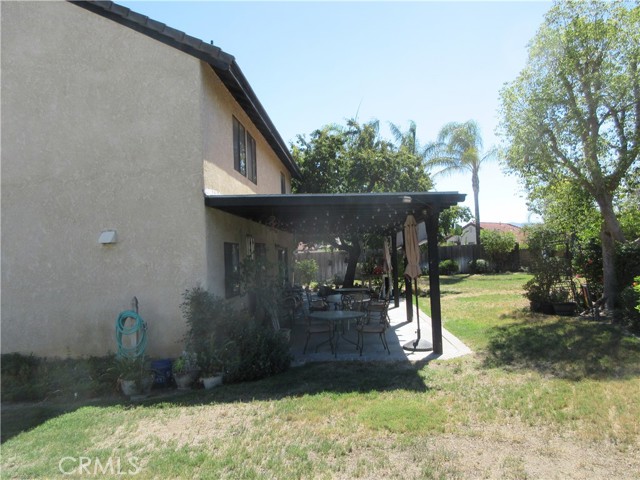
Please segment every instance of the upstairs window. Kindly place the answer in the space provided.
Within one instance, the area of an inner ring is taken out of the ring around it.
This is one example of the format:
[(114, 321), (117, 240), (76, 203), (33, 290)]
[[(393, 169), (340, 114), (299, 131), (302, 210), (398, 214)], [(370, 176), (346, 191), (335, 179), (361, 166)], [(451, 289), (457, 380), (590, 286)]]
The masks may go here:
[(280, 176), (281, 184), (281, 194), (285, 194), (287, 193), (286, 184), (286, 178), (284, 174), (284, 173), (281, 172)]
[(246, 130), (242, 124), (233, 116), (233, 136), (234, 158), (234, 169), (257, 185), (256, 145), (255, 140)]

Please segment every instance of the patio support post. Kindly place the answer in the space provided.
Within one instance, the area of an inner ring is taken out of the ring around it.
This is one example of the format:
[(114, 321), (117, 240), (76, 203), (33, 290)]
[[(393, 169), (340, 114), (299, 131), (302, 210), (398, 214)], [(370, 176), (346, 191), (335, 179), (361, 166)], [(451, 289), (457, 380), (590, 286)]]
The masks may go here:
[[(413, 290), (412, 283), (411, 279), (403, 275), (403, 279), (405, 283), (405, 296), (406, 316), (407, 322), (413, 322)], [(405, 256), (404, 267), (406, 268), (407, 263), (406, 254), (406, 240), (405, 236), (404, 229), (402, 233), (403, 237), (403, 249), (405, 252)]]
[(390, 234), (391, 238), (391, 262), (393, 274), (392, 273), (393, 283), (394, 305), (397, 309), (399, 306), (400, 295), (399, 288), (399, 277), (398, 273), (397, 250), (397, 239), (396, 232), (394, 231)]
[(428, 252), (429, 270), (430, 300), (432, 327), (432, 335), (433, 353), (438, 354), (443, 354), (442, 325), (440, 295), (439, 268), (439, 261), (438, 240), (437, 236), (439, 219), (439, 210), (432, 210), (428, 214), (425, 223), (426, 227)]

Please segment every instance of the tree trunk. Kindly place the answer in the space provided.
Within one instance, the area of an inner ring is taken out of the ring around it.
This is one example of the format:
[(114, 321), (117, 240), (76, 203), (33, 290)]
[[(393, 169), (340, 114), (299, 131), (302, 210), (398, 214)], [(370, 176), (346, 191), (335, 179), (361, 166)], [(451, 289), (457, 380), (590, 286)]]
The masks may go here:
[(472, 174), (472, 186), (474, 198), (475, 218), (476, 227), (475, 231), (477, 248), (473, 250), (474, 261), (477, 259), (477, 253), (481, 244), (480, 235), (480, 223), (479, 200), (479, 179), (478, 172), (474, 171)]
[(357, 264), (361, 253), (360, 243), (356, 237), (353, 242), (351, 246), (344, 245), (344, 247), (348, 253), (349, 257), (343, 285), (343, 287), (348, 288), (353, 287), (355, 276)]
[(603, 272), (603, 294), (606, 298), (606, 307), (609, 311), (613, 309), (619, 292), (618, 291), (616, 268), (616, 242), (624, 242), (625, 238), (618, 220), (613, 209), (611, 197), (604, 195), (597, 200), (603, 220), (600, 234), (602, 246)]

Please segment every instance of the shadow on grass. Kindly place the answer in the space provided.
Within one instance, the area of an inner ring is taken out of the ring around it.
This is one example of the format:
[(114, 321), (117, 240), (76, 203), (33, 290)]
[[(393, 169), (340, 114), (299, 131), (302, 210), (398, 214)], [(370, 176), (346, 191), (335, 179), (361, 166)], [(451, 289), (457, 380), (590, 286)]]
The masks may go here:
[(640, 376), (640, 340), (627, 335), (617, 326), (580, 319), (517, 313), (512, 316), (521, 317), (519, 322), (492, 329), (487, 349), (488, 354), (484, 364), (489, 367), (505, 367), (517, 369), (530, 369), (548, 375), (571, 380), (592, 379), (619, 379)]
[(428, 390), (419, 372), (423, 365), (414, 365), (408, 362), (391, 363), (387, 362), (329, 362), (325, 363), (310, 363), (300, 367), (292, 368), (281, 374), (257, 381), (226, 385), (208, 391), (202, 390), (181, 391), (170, 389), (154, 389), (148, 398), (140, 402), (132, 402), (121, 396), (112, 396), (90, 401), (80, 401), (69, 404), (50, 402), (2, 404), (1, 439), (2, 443), (24, 431), (30, 430), (51, 419), (74, 411), (86, 406), (104, 407), (119, 405), (132, 408), (139, 405), (150, 406), (166, 404), (189, 406), (217, 403), (229, 403), (281, 399), (329, 392), (338, 394), (394, 391), (398, 390), (420, 392), (424, 392)]
[(471, 277), (471, 274), (457, 274), (455, 275), (441, 275), (439, 278), (441, 286), (454, 285), (462, 282), (467, 278)]

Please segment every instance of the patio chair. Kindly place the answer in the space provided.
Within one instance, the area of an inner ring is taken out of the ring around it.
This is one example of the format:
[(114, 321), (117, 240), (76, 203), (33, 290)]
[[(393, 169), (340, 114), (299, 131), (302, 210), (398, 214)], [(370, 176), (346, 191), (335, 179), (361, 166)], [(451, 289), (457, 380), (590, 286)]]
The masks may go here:
[(386, 350), (390, 356), (390, 350), (386, 338), (386, 331), (389, 325), (389, 321), (387, 312), (388, 308), (388, 302), (375, 302), (369, 304), (367, 308), (367, 314), (364, 321), (357, 325), (356, 329), (358, 333), (357, 346), (361, 356), (364, 348), (364, 336), (367, 334), (377, 334), (379, 337), (385, 350)]
[(308, 312), (319, 311), (325, 311), (329, 309), (329, 305), (324, 299), (320, 298), (313, 298), (310, 292), (307, 289), (306, 296), (307, 294)]
[(343, 295), (342, 300), (342, 310), (361, 311), (365, 311), (369, 302), (371, 298), (368, 294), (362, 293), (357, 293), (353, 294)]
[(302, 312), (302, 301), (298, 296), (294, 295), (288, 295), (282, 299), (280, 307), (282, 312), (282, 318), (286, 318), (291, 326), (293, 326), (295, 322), (296, 317)]
[[(306, 328), (306, 339), (302, 354), (306, 354), (309, 341), (312, 335), (317, 335), (326, 336), (325, 340), (317, 344), (315, 350), (317, 351), (319, 346), (329, 342), (331, 350), (333, 354), (335, 350), (333, 340), (334, 342), (334, 324), (328, 321), (315, 321), (311, 319), (308, 313), (311, 312), (305, 312)], [(315, 311), (320, 311), (329, 310), (325, 303), (325, 307)]]

